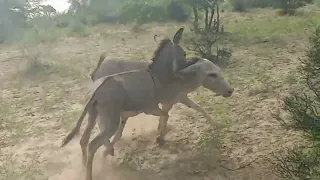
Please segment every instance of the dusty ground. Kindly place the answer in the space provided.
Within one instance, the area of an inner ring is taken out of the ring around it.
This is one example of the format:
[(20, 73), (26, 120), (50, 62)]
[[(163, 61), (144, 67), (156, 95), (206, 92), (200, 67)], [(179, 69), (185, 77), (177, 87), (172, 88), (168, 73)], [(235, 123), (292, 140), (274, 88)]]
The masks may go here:
[[(284, 131), (277, 121), (273, 119), (271, 113), (276, 111), (279, 105), (277, 97), (285, 94), (289, 88), (288, 84), (292, 77), (288, 75), (293, 72), (298, 62), (297, 57), (302, 56), (303, 46), (299, 41), (293, 40), (280, 48), (267, 41), (233, 47), (232, 64), (224, 71), (228, 80), (235, 88), (235, 93), (231, 98), (213, 97), (210, 92), (201, 89), (190, 96), (207, 109), (214, 119), (226, 125), (226, 128), (219, 131), (211, 128), (208, 122), (192, 110), (177, 104), (170, 113), (169, 131), (166, 137), (168, 143), (163, 147), (156, 147), (153, 142), (156, 134), (157, 117), (141, 115), (130, 119), (126, 127), (123, 138), (116, 146), (116, 156), (105, 159), (101, 157), (101, 147), (96, 154), (94, 164), (94, 180), (172, 179), (245, 180), (274, 180), (278, 179), (272, 174), (270, 165), (264, 158), (274, 151), (278, 151), (293, 144), (297, 135), (293, 132)], [(156, 45), (153, 39), (154, 33), (171, 37), (180, 25), (155, 26), (137, 34), (123, 26), (112, 26), (98, 27), (93, 36), (82, 38), (66, 38), (58, 42), (34, 46), (0, 46), (0, 79), (1, 83), (0, 116), (1, 120), (0, 133), (0, 167), (1, 179), (24, 179), (29, 180), (47, 179), (51, 180), (80, 179), (84, 178), (79, 141), (77, 137), (64, 148), (59, 148), (62, 139), (75, 124), (83, 107), (84, 97), (91, 82), (86, 76), (95, 65), (101, 52), (108, 51), (110, 57), (137, 59), (148, 59)], [(232, 170), (256, 160), (252, 164), (237, 170)], [(38, 57), (38, 62), (33, 60)]]

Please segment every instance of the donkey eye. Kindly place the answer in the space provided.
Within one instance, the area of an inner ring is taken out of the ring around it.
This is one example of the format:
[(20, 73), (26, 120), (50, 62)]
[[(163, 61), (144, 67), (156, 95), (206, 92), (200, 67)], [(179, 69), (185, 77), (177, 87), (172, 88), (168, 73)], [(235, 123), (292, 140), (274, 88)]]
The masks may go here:
[(217, 74), (213, 73), (207, 75), (210, 77), (216, 78), (217, 76)]

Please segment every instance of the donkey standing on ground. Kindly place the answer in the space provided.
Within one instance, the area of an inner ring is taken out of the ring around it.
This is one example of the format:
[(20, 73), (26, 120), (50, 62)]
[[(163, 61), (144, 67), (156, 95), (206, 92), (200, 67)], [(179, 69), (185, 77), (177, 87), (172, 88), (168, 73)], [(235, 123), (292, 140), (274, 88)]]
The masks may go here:
[[(121, 120), (122, 113), (130, 111), (160, 116), (160, 126), (158, 133), (157, 141), (162, 143), (164, 134), (164, 128), (165, 122), (168, 117), (168, 113), (162, 110), (158, 106), (161, 98), (171, 96), (171, 92), (166, 90), (166, 86), (177, 79), (177, 75), (182, 76), (178, 72), (179, 68), (179, 64), (185, 64), (186, 60), (185, 58), (186, 54), (184, 50), (179, 45), (180, 40), (183, 32), (183, 28), (179, 28), (172, 43), (170, 39), (163, 39), (153, 56), (152, 62), (147, 69), (129, 71), (102, 77), (94, 82), (94, 87), (91, 92), (89, 98), (76, 126), (68, 135), (64, 140), (62, 146), (66, 145), (75, 135), (79, 130), (82, 122), (87, 112), (89, 113), (88, 122), (80, 142), (83, 155), (83, 162), (86, 162), (86, 180), (92, 180), (92, 167), (94, 155), (100, 146), (104, 145), (108, 147), (111, 145), (109, 140), (122, 125), (123, 121)], [(100, 118), (98, 121), (100, 132), (88, 145), (90, 134), (95, 124), (98, 114)]]

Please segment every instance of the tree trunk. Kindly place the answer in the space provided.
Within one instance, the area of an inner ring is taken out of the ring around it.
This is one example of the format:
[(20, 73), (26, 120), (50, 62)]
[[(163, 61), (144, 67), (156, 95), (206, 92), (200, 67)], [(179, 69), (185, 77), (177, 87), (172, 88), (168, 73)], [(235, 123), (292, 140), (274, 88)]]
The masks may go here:
[(216, 7), (212, 6), (211, 8), (211, 12), (209, 24), (209, 28), (212, 28), (212, 23), (215, 11), (214, 8)]
[(208, 30), (209, 25), (208, 27), (209, 23), (208, 20), (208, 16), (209, 12), (207, 7), (203, 7), (205, 8), (205, 30)]
[(197, 32), (199, 28), (198, 19), (199, 21), (198, 13), (197, 9), (195, 5), (192, 6), (194, 15), (194, 20), (193, 27), (194, 25), (194, 30)]
[(217, 28), (216, 32), (219, 32), (220, 30), (220, 19), (219, 6), (217, 2), (216, 6), (217, 18)]

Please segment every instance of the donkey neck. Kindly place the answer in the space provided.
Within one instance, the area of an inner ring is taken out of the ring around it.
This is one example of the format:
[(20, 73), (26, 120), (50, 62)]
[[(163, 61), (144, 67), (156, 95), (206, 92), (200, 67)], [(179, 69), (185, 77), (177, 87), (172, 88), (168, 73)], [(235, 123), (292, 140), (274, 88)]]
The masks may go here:
[(160, 89), (158, 88), (156, 92), (156, 95), (160, 101), (169, 101), (176, 100), (177, 96), (182, 93), (182, 94), (186, 94), (195, 90), (201, 86), (201, 85), (197, 80), (197, 76), (196, 74), (192, 74), (194, 75), (190, 75), (188, 78), (181, 80), (183, 79), (178, 79), (172, 80), (172, 82), (167, 84), (164, 88), (163, 85)]
[(171, 82), (174, 77), (173, 66), (173, 64), (175, 60), (173, 55), (172, 52), (167, 52), (169, 53), (163, 53), (158, 55), (154, 60), (154, 61), (150, 67), (150, 71), (154, 77), (155, 75), (159, 81), (161, 85), (164, 85)]

